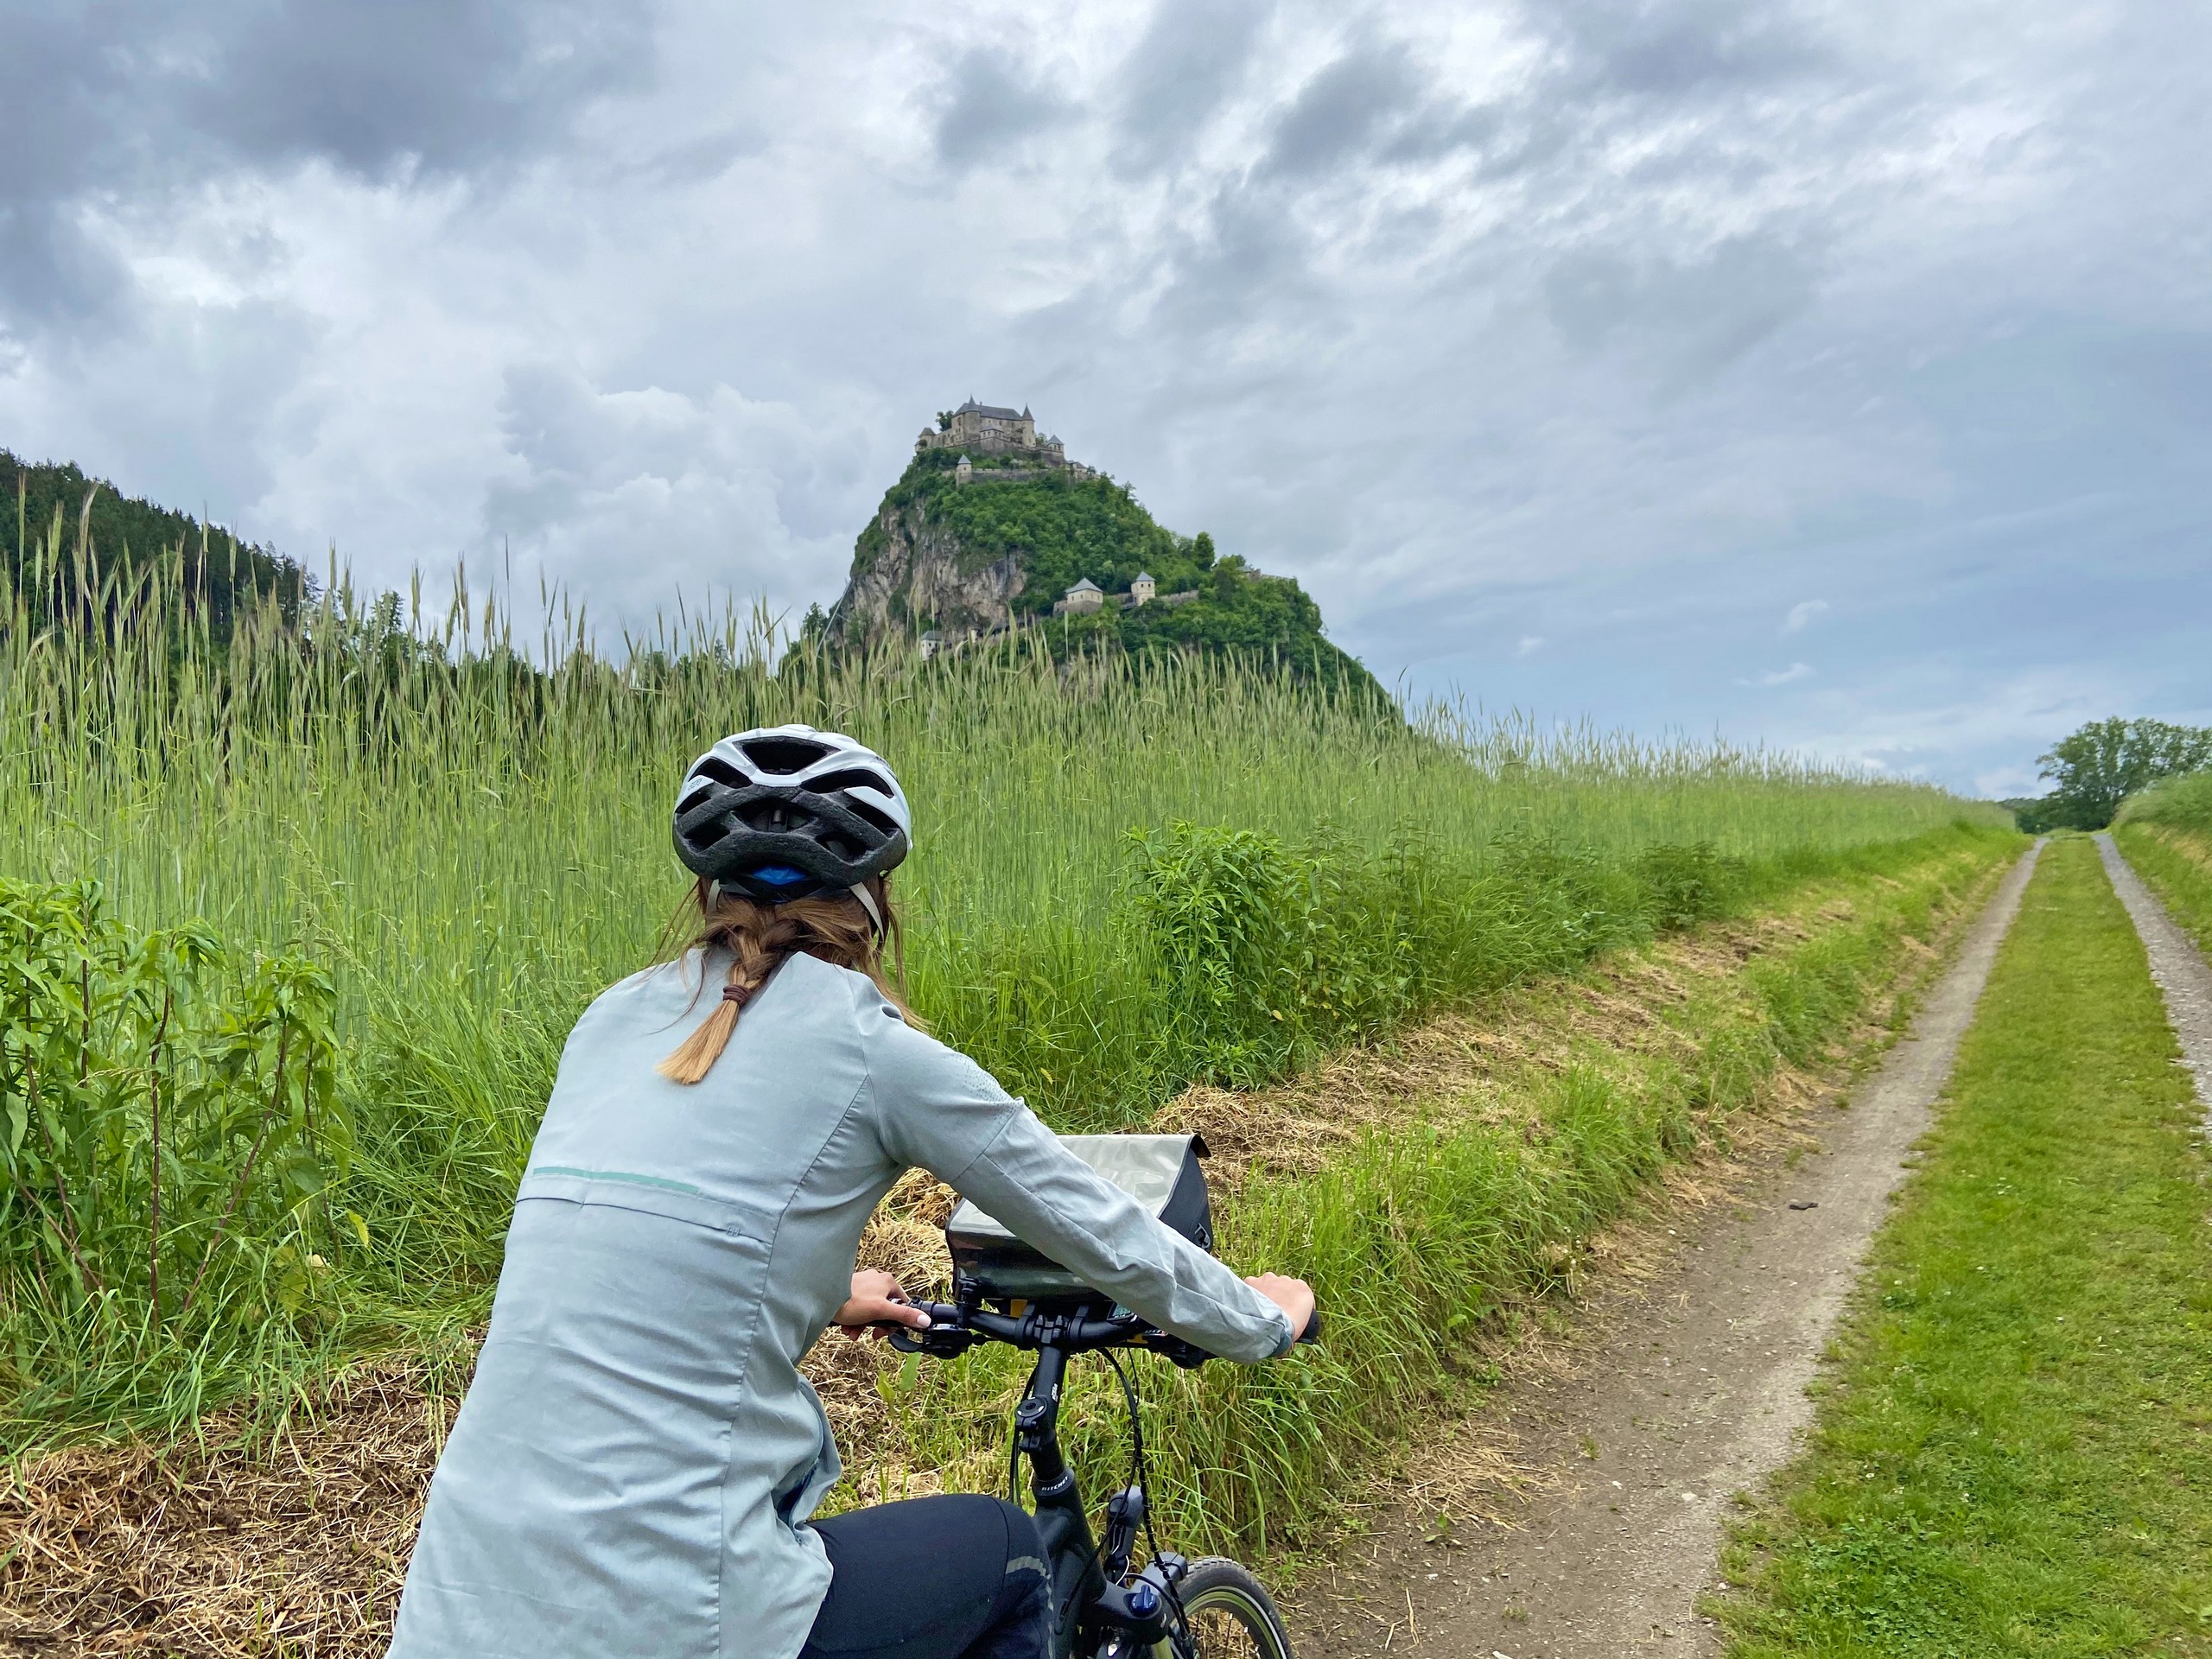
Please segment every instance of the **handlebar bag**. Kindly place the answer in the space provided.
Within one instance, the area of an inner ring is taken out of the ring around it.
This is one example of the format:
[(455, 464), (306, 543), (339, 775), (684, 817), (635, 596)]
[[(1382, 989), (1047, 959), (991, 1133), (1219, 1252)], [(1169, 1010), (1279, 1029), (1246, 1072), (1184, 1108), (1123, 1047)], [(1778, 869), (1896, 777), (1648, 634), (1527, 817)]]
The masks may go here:
[[(1214, 1239), (1206, 1182), (1199, 1160), (1207, 1152), (1203, 1138), (1194, 1135), (1077, 1135), (1058, 1136), (1062, 1145), (1100, 1175), (1134, 1198), (1159, 1221), (1202, 1249), (1211, 1251)], [(963, 1200), (946, 1224), (945, 1234), (957, 1281), (965, 1278), (987, 1299), (1041, 1300), (1084, 1296), (1092, 1288), (970, 1202)]]

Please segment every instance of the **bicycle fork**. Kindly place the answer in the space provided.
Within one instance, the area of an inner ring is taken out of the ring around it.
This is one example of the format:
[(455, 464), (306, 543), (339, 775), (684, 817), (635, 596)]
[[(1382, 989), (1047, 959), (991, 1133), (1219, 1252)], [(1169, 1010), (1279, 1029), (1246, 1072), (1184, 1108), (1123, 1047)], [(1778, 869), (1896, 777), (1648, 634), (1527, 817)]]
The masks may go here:
[(1030, 1460), (1034, 1515), (1052, 1579), (1055, 1611), (1054, 1659), (1074, 1659), (1085, 1636), (1116, 1630), (1127, 1632), (1136, 1649), (1147, 1650), (1167, 1636), (1173, 1579), (1163, 1577), (1183, 1566), (1179, 1558), (1162, 1558), (1128, 1586), (1117, 1581), (1125, 1572), (1145, 1502), (1141, 1488), (1127, 1487), (1111, 1501), (1110, 1574), (1103, 1566), (1075, 1476), (1067, 1465), (1057, 1437), (1057, 1420), (1068, 1355), (1061, 1349), (1048, 1345), (1040, 1348), (1035, 1370), (1015, 1414), (1016, 1446)]

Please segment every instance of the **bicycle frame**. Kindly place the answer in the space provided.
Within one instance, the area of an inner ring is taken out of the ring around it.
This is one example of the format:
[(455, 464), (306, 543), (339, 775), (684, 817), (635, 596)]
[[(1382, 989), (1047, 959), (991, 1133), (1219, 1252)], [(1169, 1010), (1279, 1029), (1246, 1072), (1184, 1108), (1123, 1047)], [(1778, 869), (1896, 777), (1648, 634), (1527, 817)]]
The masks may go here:
[(1015, 1451), (1029, 1461), (1034, 1515), (1052, 1580), (1056, 1621), (1052, 1659), (1074, 1659), (1094, 1653), (1130, 1654), (1152, 1651), (1179, 1621), (1175, 1586), (1187, 1565), (1182, 1557), (1162, 1552), (1132, 1579), (1127, 1570), (1147, 1505), (1141, 1485), (1125, 1486), (1108, 1502), (1109, 1535), (1103, 1552), (1096, 1543), (1077, 1478), (1065, 1459), (1058, 1436), (1058, 1417), (1068, 1361), (1073, 1353), (1122, 1345), (1160, 1345), (1184, 1363), (1204, 1357), (1129, 1318), (1096, 1319), (1087, 1306), (1032, 1310), (1019, 1317), (931, 1303), (918, 1304), (934, 1322), (928, 1332), (893, 1331), (894, 1347), (950, 1358), (987, 1339), (1034, 1349), (1038, 1362), (1014, 1414)]

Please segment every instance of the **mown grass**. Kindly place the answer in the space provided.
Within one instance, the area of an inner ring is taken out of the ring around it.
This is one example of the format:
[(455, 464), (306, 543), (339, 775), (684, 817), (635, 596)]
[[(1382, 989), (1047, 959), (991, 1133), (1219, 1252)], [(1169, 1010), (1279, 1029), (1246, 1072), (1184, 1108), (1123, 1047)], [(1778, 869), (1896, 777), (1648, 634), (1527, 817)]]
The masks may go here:
[(1775, 1503), (1745, 1529), (1727, 1560), (1728, 1576), (1751, 1588), (1722, 1603), (1734, 1659), (1808, 1656), (2212, 1654), (2212, 1229), (2207, 1229), (2207, 1153), (2191, 1126), (2197, 1113), (2140, 945), (2087, 839), (2063, 839), (2049, 848), (1961, 1051), (1948, 1105), (1899, 1210), (1876, 1240), (1808, 1452), (1783, 1476)]
[[(15, 1226), (37, 1203), (137, 1217), (151, 1196), (150, 1053), (116, 1055), (96, 1135), (58, 1121), (11, 1138), (0, 1230), (0, 1438), (17, 1443), (121, 1421), (181, 1427), (219, 1400), (380, 1343), (443, 1341), (485, 1310), (514, 1187), (567, 1030), (593, 994), (646, 961), (683, 885), (666, 842), (671, 782), (715, 734), (792, 719), (852, 731), (892, 756), (916, 804), (918, 848), (897, 884), (912, 918), (914, 1000), (938, 1027), (1064, 1128), (1127, 1126), (1193, 1078), (1250, 1082), (1410, 1017), (1891, 855), (1883, 850), (1978, 817), (1954, 797), (1711, 746), (1648, 744), (1318, 694), (1261, 663), (1185, 658), (1060, 665), (1015, 646), (933, 659), (785, 658), (741, 619), (680, 618), (612, 662), (556, 607), (525, 653), (499, 613), (459, 601), (434, 629), (402, 626), (399, 604), (357, 605), (339, 580), (303, 620), (245, 615), (218, 641), (172, 563), (95, 590), (32, 562), (54, 626), (0, 593), (0, 874), (35, 881), (97, 880), (108, 912), (136, 930), (204, 921), (242, 974), (280, 950), (326, 970), (348, 1158), (288, 1170), (299, 1197), (252, 1238), (233, 1225), (223, 1248), (242, 1257), (230, 1302), (156, 1305), (141, 1276), (79, 1272), (70, 1229)], [(66, 967), (41, 981), (51, 1027), (66, 1031), (76, 992)], [(251, 1118), (205, 1157), (251, 1166)], [(207, 1238), (163, 1232), (161, 1248), (189, 1261)]]
[[(1402, 1450), (1413, 1424), (1484, 1377), (1470, 1359), (1506, 1311), (1559, 1288), (1573, 1274), (1582, 1240), (1623, 1213), (1668, 1161), (1727, 1143), (1731, 1119), (1758, 1098), (1781, 1066), (1824, 1062), (1897, 983), (1909, 939), (1932, 944), (1962, 906), (1986, 889), (2015, 842), (1955, 831), (1864, 858), (1858, 872), (1802, 895), (1807, 911), (1847, 901), (1848, 918), (1815, 922), (1808, 938), (1717, 980), (1662, 1015), (1665, 1034), (1629, 1049), (1586, 1035), (1562, 1064), (1528, 1064), (1472, 1111), (1465, 1099), (1441, 1099), (1362, 1138), (1319, 1173), (1228, 1178), (1221, 1226), (1224, 1255), (1243, 1269), (1294, 1268), (1311, 1278), (1328, 1313), (1330, 1340), (1290, 1363), (1180, 1373), (1143, 1363), (1138, 1382), (1154, 1404), (1154, 1494), (1182, 1545), (1272, 1554), (1315, 1542), (1338, 1504)], [(857, 1451), (840, 1504), (898, 1494), (906, 1478), (988, 1491), (1000, 1476), (1006, 1418), (1022, 1377), (1020, 1358), (984, 1351), (950, 1366), (910, 1364), (884, 1375), (898, 1408), (893, 1431)], [(1103, 1374), (1077, 1368), (1063, 1420), (1087, 1478), (1104, 1481), (1125, 1455), (1120, 1395)]]

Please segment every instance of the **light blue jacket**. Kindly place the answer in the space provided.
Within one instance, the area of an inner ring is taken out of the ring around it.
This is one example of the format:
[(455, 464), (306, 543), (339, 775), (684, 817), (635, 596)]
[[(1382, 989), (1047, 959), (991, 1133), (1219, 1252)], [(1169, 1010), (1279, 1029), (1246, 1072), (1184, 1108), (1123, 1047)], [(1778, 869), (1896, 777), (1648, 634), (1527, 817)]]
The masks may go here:
[(395, 1630), (392, 1659), (795, 1659), (831, 1577), (820, 1539), (804, 1522), (841, 1471), (826, 1417), (798, 1366), (847, 1296), (863, 1224), (904, 1169), (926, 1167), (1040, 1249), (1154, 1322), (1225, 1357), (1254, 1362), (1287, 1351), (1294, 1337), (1281, 1312), (1065, 1151), (1028, 1109), (969, 1060), (906, 1024), (866, 977), (803, 956), (787, 961), (747, 1008), (726, 1051), (703, 1083), (685, 1088), (652, 1069), (714, 1008), (725, 963), (696, 957), (626, 979), (598, 998), (573, 1032), (519, 1192), (487, 1340), (431, 1488)]

